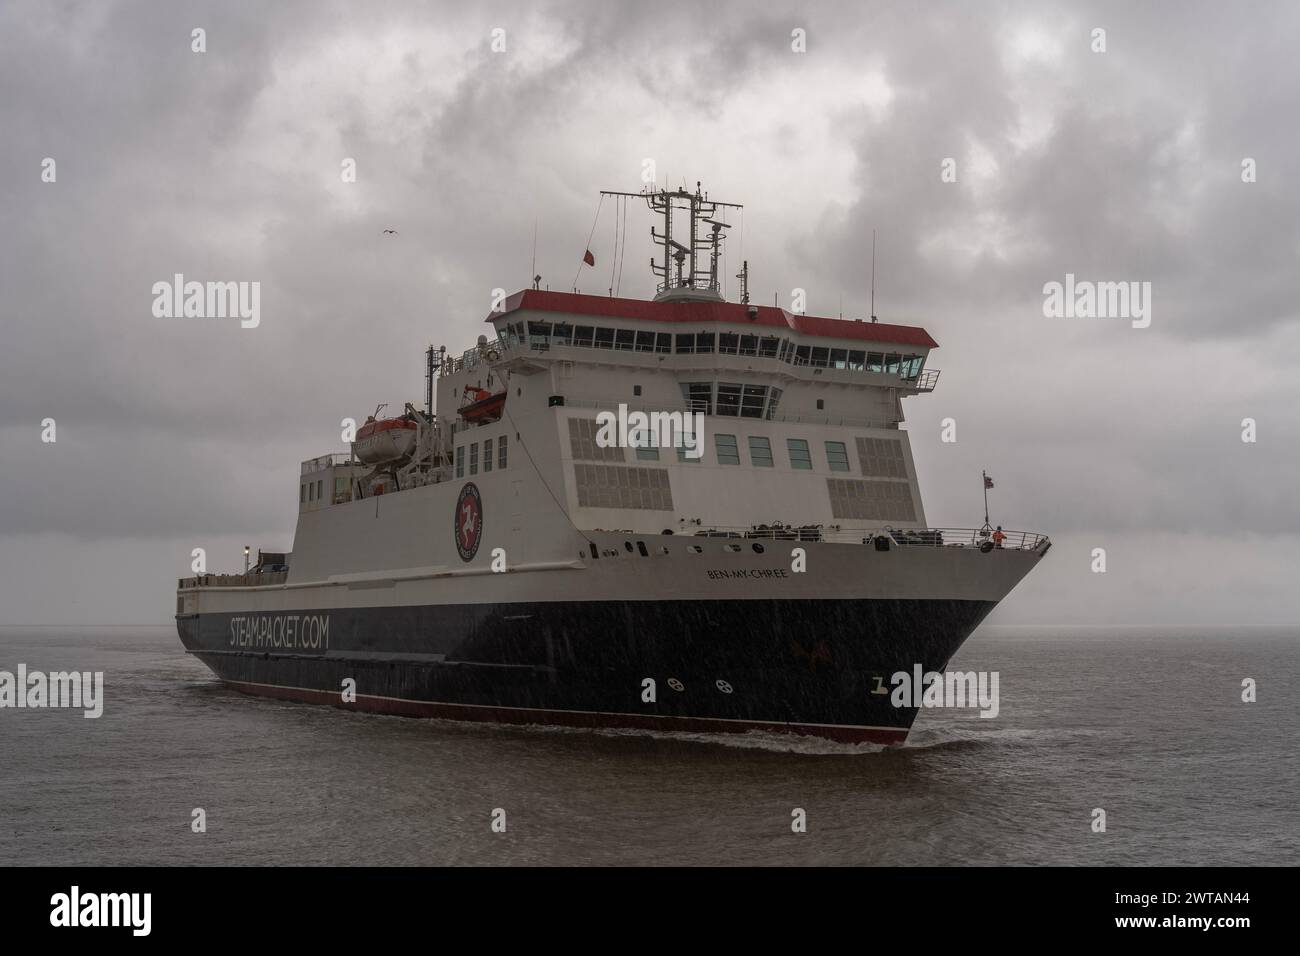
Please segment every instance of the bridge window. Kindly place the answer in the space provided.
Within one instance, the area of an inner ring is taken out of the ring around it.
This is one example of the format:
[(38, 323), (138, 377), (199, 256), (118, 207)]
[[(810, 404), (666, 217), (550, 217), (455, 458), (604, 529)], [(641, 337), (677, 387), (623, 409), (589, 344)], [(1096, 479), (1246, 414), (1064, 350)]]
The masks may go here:
[(457, 478), (464, 478), (464, 446), (458, 446), (455, 450), (455, 473)]
[(867, 371), (872, 372), (883, 372), (883, 367), (884, 357), (882, 353), (873, 352), (869, 352), (867, 356)]
[(716, 415), (734, 417), (739, 415), (743, 387), (739, 384), (718, 383)]
[(749, 436), (748, 441), (749, 451), (752, 465), (760, 467), (773, 467), (774, 463), (769, 438), (757, 436)]
[(503, 435), (498, 438), (498, 461), (497, 465), (499, 471), (507, 468), (507, 436)]
[(714, 333), (699, 333), (696, 337), (696, 353), (713, 353), (714, 349)]
[(581, 347), (591, 347), (593, 343), (594, 327), (580, 325), (575, 327), (574, 332), (573, 345)]
[(657, 333), (655, 351), (661, 353), (672, 353), (672, 335), (668, 333)]
[(885, 371), (889, 374), (898, 374), (900, 369), (900, 356), (896, 354), (886, 354)]
[(476, 475), (478, 471), (478, 444), (476, 442), (469, 445), (469, 475)]
[(734, 435), (716, 434), (715, 439), (715, 447), (718, 463), (725, 465), (739, 465), (740, 461), (736, 439)]
[(787, 439), (787, 447), (792, 468), (796, 470), (812, 470), (811, 456), (807, 440), (798, 439)]
[(741, 417), (754, 418), (762, 418), (767, 386), (761, 386), (745, 385), (741, 409)]
[(615, 331), (616, 337), (616, 348), (620, 350), (633, 350), (635, 342), (635, 334), (634, 330), (628, 329), (619, 329)]
[(491, 472), (493, 467), (493, 440), (489, 438), (484, 441), (483, 446), (483, 469), (485, 473)]
[(740, 338), (740, 355), (755, 356), (758, 354), (758, 337), (754, 335), (742, 335)]
[(826, 441), (825, 448), (829, 467), (831, 471), (840, 472), (850, 471), (846, 446), (844, 442)]
[(572, 344), (573, 334), (573, 327), (567, 323), (556, 323), (553, 328), (553, 336), (557, 344), (569, 345)]
[(655, 333), (651, 332), (636, 332), (636, 351), (641, 352), (650, 352), (654, 351), (655, 343)]
[(694, 354), (695, 334), (678, 334), (676, 337), (676, 352), (680, 354)]
[(830, 366), (837, 369), (844, 369), (848, 367), (848, 352), (844, 349), (832, 349), (830, 353)]
[(720, 333), (718, 336), (718, 352), (721, 354), (737, 354), (739, 341), (739, 336), (735, 333)]
[(793, 364), (798, 365), (808, 365), (810, 361), (811, 350), (809, 346), (796, 346), (795, 353), (795, 360)]
[(614, 346), (615, 330), (606, 328), (596, 327), (595, 334), (594, 344), (596, 348), (612, 349)]
[(300, 504), (306, 503), (307, 486), (304, 484), (300, 486)]
[(702, 413), (706, 415), (713, 415), (713, 382), (693, 382), (691, 383), (681, 383), (689, 411)]
[(780, 340), (774, 337), (768, 337), (762, 339), (759, 345), (759, 353), (761, 357), (773, 358), (777, 357), (778, 351), (782, 343)]
[(783, 393), (783, 389), (773, 386), (770, 390), (766, 416), (764, 416), (769, 420), (775, 419), (778, 404)]
[(812, 347), (811, 354), (810, 364), (815, 367), (827, 367), (829, 359), (829, 349), (821, 347)]

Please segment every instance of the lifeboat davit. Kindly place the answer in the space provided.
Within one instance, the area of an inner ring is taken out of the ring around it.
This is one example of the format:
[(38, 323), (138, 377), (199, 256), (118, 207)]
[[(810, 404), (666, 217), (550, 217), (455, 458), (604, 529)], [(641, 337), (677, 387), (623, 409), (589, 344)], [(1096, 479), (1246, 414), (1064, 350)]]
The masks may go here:
[(472, 423), (490, 422), (499, 420), (502, 414), (507, 394), (505, 390), (493, 394), (485, 389), (467, 385), (464, 390), (462, 403), (458, 411), (463, 419)]
[(352, 446), (354, 456), (362, 463), (373, 465), (396, 461), (409, 457), (415, 447), (417, 431), (417, 423), (407, 418), (377, 419), (372, 415), (358, 430)]

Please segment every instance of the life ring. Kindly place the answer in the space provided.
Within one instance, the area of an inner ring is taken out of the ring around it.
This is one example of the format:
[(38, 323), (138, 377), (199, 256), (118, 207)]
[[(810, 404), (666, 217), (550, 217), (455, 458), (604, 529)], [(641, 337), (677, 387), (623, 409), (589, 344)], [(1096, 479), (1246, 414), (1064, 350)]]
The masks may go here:
[(494, 349), (490, 349), (485, 353), (485, 357), (488, 362), (494, 362), (498, 360), (500, 356), (498, 351)]

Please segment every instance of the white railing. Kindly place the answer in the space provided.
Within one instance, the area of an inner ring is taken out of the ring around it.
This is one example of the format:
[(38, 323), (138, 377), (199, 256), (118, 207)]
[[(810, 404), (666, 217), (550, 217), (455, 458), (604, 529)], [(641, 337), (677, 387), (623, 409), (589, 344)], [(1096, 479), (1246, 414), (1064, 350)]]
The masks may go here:
[(995, 539), (996, 531), (987, 529), (942, 529), (926, 528), (902, 529), (885, 527), (867, 528), (848, 528), (838, 525), (815, 525), (797, 526), (775, 524), (745, 527), (725, 526), (698, 527), (690, 525), (674, 533), (682, 535), (725, 538), (868, 544), (885, 535), (900, 547), (1000, 548), (1004, 550), (1036, 550), (1050, 540), (1046, 535), (1024, 531), (1003, 531), (1000, 545)]

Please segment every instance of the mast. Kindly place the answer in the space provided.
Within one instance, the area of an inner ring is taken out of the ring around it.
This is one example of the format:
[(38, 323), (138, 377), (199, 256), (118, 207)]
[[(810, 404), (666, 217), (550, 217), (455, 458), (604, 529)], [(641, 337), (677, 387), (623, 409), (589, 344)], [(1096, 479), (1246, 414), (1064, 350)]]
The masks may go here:
[[(722, 300), (718, 275), (718, 261), (729, 224), (715, 217), (720, 209), (742, 209), (742, 205), (710, 200), (697, 181), (697, 188), (693, 193), (683, 187), (671, 192), (664, 189), (636, 193), (601, 190), (601, 196), (629, 196), (645, 200), (650, 210), (662, 218), (662, 232), (651, 226), (652, 240), (663, 249), (661, 261), (651, 260), (651, 272), (662, 280), (657, 289), (656, 300), (671, 299)], [(674, 215), (687, 215), (685, 234), (690, 243), (684, 243), (674, 238)], [(706, 236), (700, 236), (700, 223), (708, 224), (711, 228)]]

